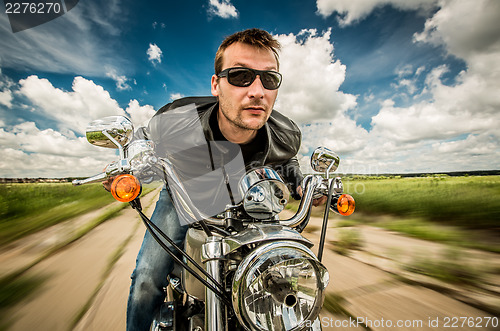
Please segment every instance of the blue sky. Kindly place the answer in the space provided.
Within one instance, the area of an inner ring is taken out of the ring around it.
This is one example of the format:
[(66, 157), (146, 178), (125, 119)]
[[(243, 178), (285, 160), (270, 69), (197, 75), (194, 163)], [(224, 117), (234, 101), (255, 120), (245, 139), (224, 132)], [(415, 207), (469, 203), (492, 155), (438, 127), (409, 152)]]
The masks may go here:
[(5, 11), (0, 14), (0, 146), (4, 156), (0, 161), (0, 177), (55, 177), (92, 175), (116, 157), (113, 151), (90, 146), (83, 137), (86, 125), (95, 118), (116, 114), (128, 115), (136, 125), (144, 124), (159, 107), (180, 96), (209, 95), (214, 53), (224, 37), (236, 31), (253, 27), (266, 29), (282, 42), (281, 69), (284, 79), (275, 108), (295, 120), (303, 130), (303, 142), (299, 157), (307, 172), (307, 158), (314, 147), (324, 145), (338, 152), (343, 158), (340, 171), (370, 173), (438, 172), (464, 170), (499, 169), (500, 151), (500, 2), (493, 0), (464, 1), (456, 0), (377, 0), (371, 1), (327, 0), (285, 1), (201, 0), (144, 2), (120, 0), (104, 2), (86, 0), (78, 3), (71, 11), (53, 21), (13, 34)]

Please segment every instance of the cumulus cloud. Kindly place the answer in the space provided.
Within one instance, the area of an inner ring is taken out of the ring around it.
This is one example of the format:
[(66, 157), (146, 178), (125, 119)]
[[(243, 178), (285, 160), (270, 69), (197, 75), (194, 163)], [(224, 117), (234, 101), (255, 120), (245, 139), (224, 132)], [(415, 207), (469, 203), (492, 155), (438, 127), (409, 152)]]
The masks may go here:
[[(500, 109), (500, 77), (491, 69), (500, 67), (500, 25), (492, 23), (500, 21), (500, 4), (496, 1), (481, 0), (473, 3), (454, 0), (441, 2), (441, 9), (428, 19), (423, 32), (415, 34), (416, 42), (441, 43), (449, 53), (466, 61), (467, 69), (461, 72), (456, 79), (456, 83), (450, 86), (442, 83), (442, 77), (448, 70), (446, 66), (435, 67), (426, 77), (424, 91), (432, 96), (431, 101), (415, 103), (411, 107), (403, 108), (394, 107), (389, 103), (384, 104), (379, 114), (372, 119), (376, 130), (388, 130), (394, 134), (394, 138), (401, 140), (435, 138), (449, 138), (465, 134), (474, 134), (498, 127), (500, 120), (498, 109)], [(495, 29), (495, 34), (488, 33)], [(458, 21), (455, 17), (462, 17)], [(455, 29), (461, 29), (460, 33)]]
[[(453, 0), (405, 1), (399, 0), (350, 1), (317, 0), (318, 12), (325, 17), (337, 12), (341, 25), (354, 24), (368, 15), (379, 6), (390, 5), (401, 10), (420, 10), (428, 16), (423, 30), (414, 34), (413, 41), (443, 47), (449, 56), (454, 56), (465, 61), (467, 67), (456, 76), (451, 84), (442, 82), (444, 75), (450, 73), (446, 64), (431, 68), (424, 66), (416, 68), (408, 65), (396, 68), (396, 78), (393, 84), (394, 94), (381, 101), (378, 113), (372, 117), (371, 128), (367, 133), (355, 127), (344, 126), (348, 132), (345, 136), (360, 138), (354, 145), (359, 148), (350, 153), (344, 163), (350, 171), (371, 173), (470, 170), (500, 168), (500, 135), (498, 128), (500, 124), (500, 78), (494, 69), (500, 66), (500, 2), (492, 0), (467, 1)], [(404, 104), (397, 106), (395, 100), (401, 100), (402, 95), (406, 98)], [(311, 127), (310, 131), (330, 129), (327, 125), (322, 128)], [(317, 135), (318, 140), (328, 144), (327, 138)], [(335, 142), (344, 152), (341, 143)], [(334, 141), (331, 146), (335, 149)]]
[(392, 87), (402, 92), (404, 96), (411, 96), (416, 94), (418, 90), (417, 82), (422, 73), (425, 69), (425, 66), (422, 66), (414, 70), (412, 65), (406, 65), (396, 71), (397, 77), (397, 81), (391, 84)]
[(341, 25), (349, 25), (361, 20), (370, 14), (375, 9), (387, 5), (391, 5), (402, 10), (420, 10), (427, 11), (435, 7), (438, 0), (363, 0), (359, 1), (345, 0), (317, 0), (317, 12), (321, 15), (325, 17), (329, 16), (336, 12), (339, 15), (338, 20)]
[(72, 91), (67, 91), (54, 87), (49, 80), (33, 75), (19, 81), (20, 86), (19, 93), (24, 96), (45, 116), (57, 122), (59, 130), (70, 130), (82, 134), (90, 119), (114, 115), (125, 115), (124, 111), (120, 108), (118, 104), (103, 87), (96, 84), (92, 81), (81, 77), (75, 77), (72, 86)]
[(100, 148), (90, 145), (84, 137), (69, 137), (53, 129), (39, 130), (34, 122), (26, 122), (14, 126), (7, 130), (0, 127), (0, 151), (4, 157), (0, 158), (0, 176), (5, 177), (55, 177), (78, 176), (89, 176), (101, 171), (105, 164), (116, 158), (114, 150)]
[(345, 78), (346, 68), (339, 60), (335, 59), (333, 45), (330, 41), (331, 31), (329, 30), (319, 33), (315, 30), (303, 30), (296, 35), (290, 34), (276, 36), (282, 45), (282, 51), (280, 57), (280, 71), (283, 75), (283, 81), (275, 108), (290, 117), (301, 126), (303, 140), (299, 157), (301, 165), (305, 172), (311, 171), (307, 157), (317, 146), (326, 146), (333, 149), (337, 152), (348, 154), (362, 147), (367, 134), (366, 130), (356, 125), (355, 121), (348, 116), (348, 112), (356, 107), (356, 97), (339, 90)]
[(472, 62), (477, 56), (482, 57), (487, 54), (498, 53), (500, 49), (499, 41), (500, 37), (500, 26), (498, 23), (500, 19), (500, 3), (495, 0), (462, 1), (456, 0), (439, 0), (440, 9), (430, 18), (426, 21), (424, 30), (420, 33), (415, 34), (415, 40), (419, 42), (427, 42), (436, 45), (445, 45), (449, 53), (461, 58)]
[(280, 58), (280, 70), (283, 75), (283, 82), (280, 90), (276, 107), (298, 122), (305, 123), (321, 120), (330, 120), (338, 114), (342, 114), (356, 105), (356, 97), (338, 90), (345, 79), (346, 67), (339, 60), (334, 59), (333, 45), (330, 41), (331, 30), (328, 30), (321, 34), (313, 30), (303, 30), (298, 34), (278, 35), (277, 38), (283, 46)]
[(232, 5), (230, 0), (209, 0), (208, 12), (210, 15), (214, 15), (225, 19), (232, 18), (237, 18), (238, 16), (238, 12), (234, 6), (235, 5)]
[[(149, 105), (141, 106), (137, 100), (131, 100), (124, 111), (107, 91), (92, 81), (81, 77), (75, 77), (70, 92), (54, 87), (49, 80), (33, 75), (16, 83), (9, 82), (9, 92), (18, 96), (12, 103), (13, 109), (30, 107), (32, 112), (36, 115), (51, 119), (50, 128), (40, 129), (38, 124), (32, 121), (6, 126), (4, 118), (0, 118), (0, 153), (5, 156), (0, 162), (0, 177), (48, 177), (89, 176), (101, 171), (106, 164), (117, 159), (116, 151), (112, 149), (99, 148), (89, 144), (84, 136), (84, 132), (88, 123), (95, 119), (112, 115), (125, 115), (130, 117), (135, 127), (145, 124), (154, 113), (153, 107)], [(0, 112), (0, 117), (6, 114)]]
[(148, 59), (154, 64), (159, 64), (161, 63), (161, 59), (163, 55), (162, 50), (155, 44), (150, 43), (147, 51)]
[(151, 105), (140, 106), (139, 102), (134, 99), (129, 102), (126, 112), (130, 115), (130, 118), (135, 127), (146, 126), (149, 121), (156, 111)]
[(130, 90), (132, 89), (130, 85), (127, 83), (130, 79), (125, 76), (125, 75), (118, 75), (115, 69), (111, 69), (106, 72), (106, 76), (112, 79), (116, 82), (116, 87), (118, 91)]
[(13, 100), (12, 94), (10, 90), (3, 90), (5, 91), (0, 91), (0, 104), (1, 104), (9, 108), (12, 106), (12, 98)]
[(184, 95), (180, 93), (172, 93), (170, 96), (170, 100), (173, 101), (184, 97)]
[(2, 74), (1, 67), (0, 70), (0, 105), (3, 105), (9, 108), (12, 106), (13, 94), (11, 90), (10, 89), (14, 84), (11, 79), (7, 77)]
[[(425, 77), (424, 87), (421, 93), (429, 96), (422, 101), (416, 94), (411, 105), (398, 108), (392, 98), (383, 101), (379, 113), (372, 118), (372, 127), (366, 147), (357, 153), (356, 158), (366, 163), (378, 162), (383, 172), (400, 171), (439, 171), (489, 169), (499, 169), (500, 135), (498, 131), (500, 124), (500, 78), (492, 68), (500, 68), (500, 27), (496, 22), (500, 21), (500, 4), (495, 1), (484, 0), (472, 2), (453, 0), (439, 1), (440, 8), (434, 15), (427, 19), (424, 30), (414, 35), (414, 42), (431, 44), (444, 47), (448, 54), (463, 59), (466, 63), (466, 69), (459, 74), (452, 85), (443, 83), (443, 75), (448, 72), (448, 66), (442, 65), (431, 69)], [(414, 79), (423, 74), (425, 67), (417, 68), (413, 74), (413, 68), (406, 67), (401, 70), (396, 87), (412, 89)]]

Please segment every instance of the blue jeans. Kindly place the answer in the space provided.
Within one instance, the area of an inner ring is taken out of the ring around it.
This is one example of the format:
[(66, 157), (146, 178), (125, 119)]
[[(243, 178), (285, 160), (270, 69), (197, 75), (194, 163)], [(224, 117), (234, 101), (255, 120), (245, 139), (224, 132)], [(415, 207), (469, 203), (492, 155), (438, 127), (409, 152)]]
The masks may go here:
[[(132, 274), (131, 279), (132, 279), (128, 301), (127, 310), (127, 330), (134, 331), (149, 330), (154, 315), (157, 309), (161, 306), (165, 294), (163, 289), (167, 284), (167, 275), (173, 270), (174, 262), (170, 255), (164, 251), (147, 230), (136, 261), (136, 267)], [(154, 224), (155, 224), (176, 243), (175, 244), (182, 247), (185, 238), (188, 225), (180, 225), (179, 219), (171, 198), (167, 190), (164, 187), (161, 192), (151, 219)]]

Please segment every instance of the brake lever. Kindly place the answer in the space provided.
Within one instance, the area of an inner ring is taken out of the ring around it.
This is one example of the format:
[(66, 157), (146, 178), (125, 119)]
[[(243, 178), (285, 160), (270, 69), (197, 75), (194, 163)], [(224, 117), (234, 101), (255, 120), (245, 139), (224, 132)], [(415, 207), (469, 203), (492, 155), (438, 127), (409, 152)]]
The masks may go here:
[(114, 161), (106, 166), (103, 172), (85, 179), (79, 180), (73, 180), (72, 183), (75, 187), (76, 186), (97, 182), (102, 181), (107, 179), (110, 177), (115, 176), (121, 173), (122, 171), (120, 170), (122, 170), (118, 161)]
[(75, 186), (91, 183), (100, 181), (104, 180), (108, 178), (108, 174), (105, 172), (103, 172), (101, 173), (88, 178), (82, 180), (78, 180), (76, 179), (72, 181), (72, 184)]

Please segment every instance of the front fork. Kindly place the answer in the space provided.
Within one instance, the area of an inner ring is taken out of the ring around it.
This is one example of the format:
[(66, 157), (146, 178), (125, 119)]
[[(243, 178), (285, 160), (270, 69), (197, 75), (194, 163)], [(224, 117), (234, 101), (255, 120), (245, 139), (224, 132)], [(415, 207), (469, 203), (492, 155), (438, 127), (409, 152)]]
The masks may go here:
[[(220, 284), (221, 282), (221, 260), (224, 256), (222, 238), (215, 236), (211, 236), (207, 238), (206, 242), (202, 247), (202, 260), (205, 264), (206, 271)], [(205, 327), (204, 331), (215, 331), (224, 330), (224, 323), (223, 304), (217, 295), (207, 287), (205, 287)]]

